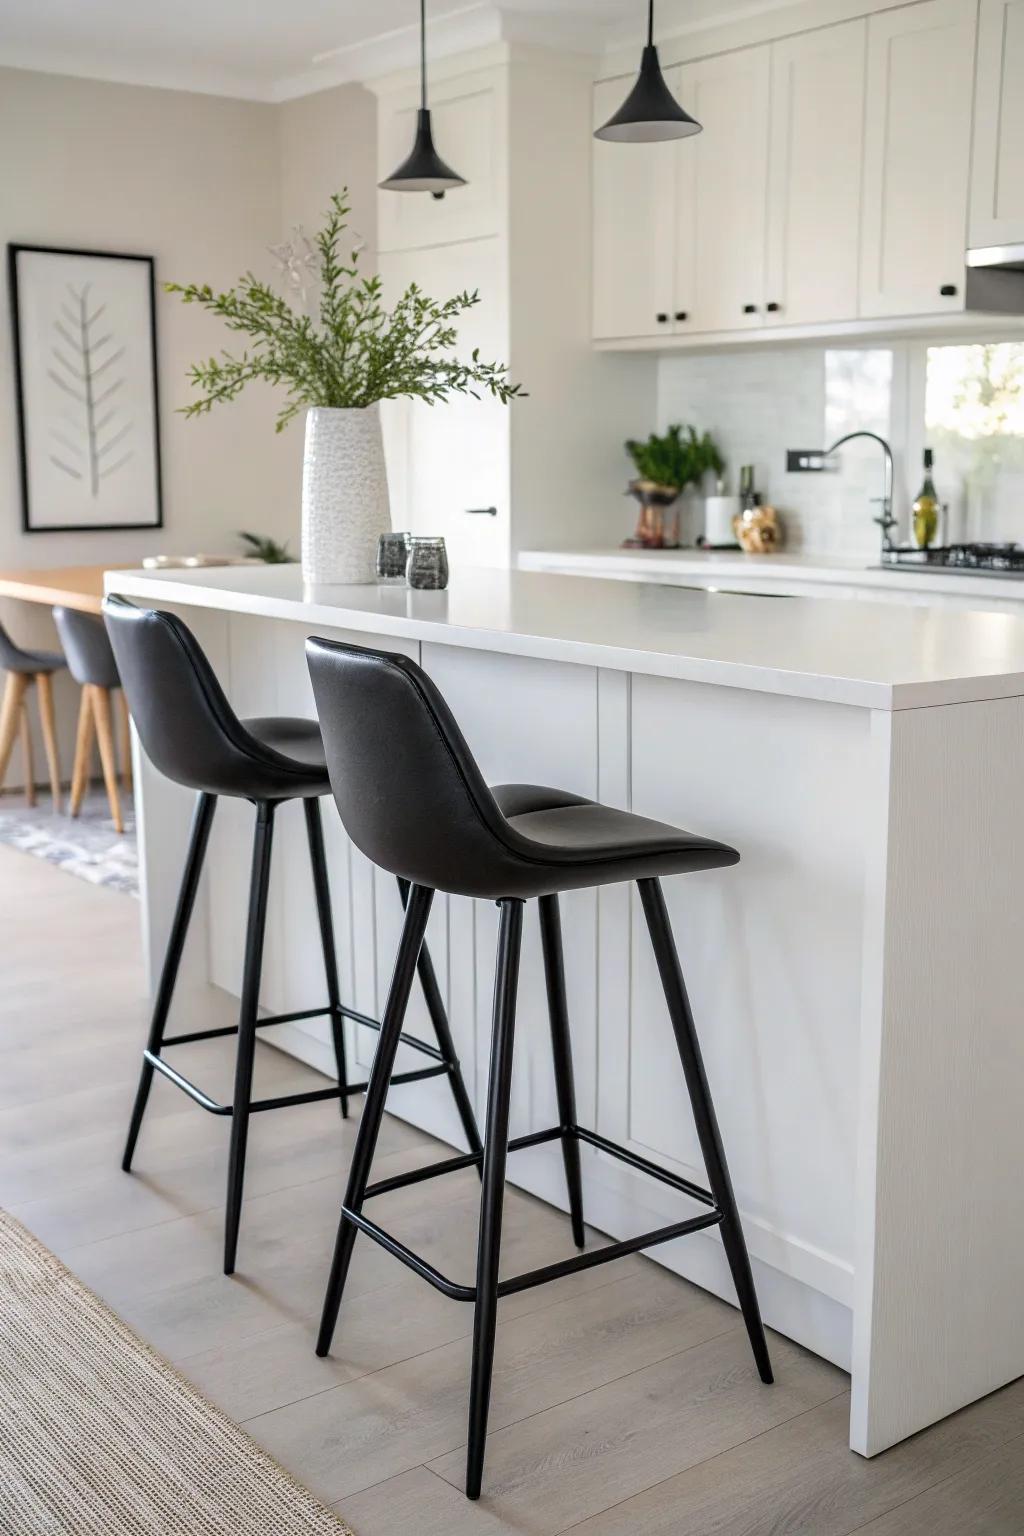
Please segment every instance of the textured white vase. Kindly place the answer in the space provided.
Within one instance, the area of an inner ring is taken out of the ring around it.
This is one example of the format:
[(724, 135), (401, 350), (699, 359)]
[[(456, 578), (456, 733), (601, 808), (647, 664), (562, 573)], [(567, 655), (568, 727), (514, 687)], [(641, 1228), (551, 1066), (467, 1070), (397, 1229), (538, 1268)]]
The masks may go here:
[(348, 409), (312, 407), (307, 412), (303, 469), (301, 551), (303, 579), (310, 584), (373, 583), (378, 536), (391, 528), (387, 481), (378, 404), (367, 407)]

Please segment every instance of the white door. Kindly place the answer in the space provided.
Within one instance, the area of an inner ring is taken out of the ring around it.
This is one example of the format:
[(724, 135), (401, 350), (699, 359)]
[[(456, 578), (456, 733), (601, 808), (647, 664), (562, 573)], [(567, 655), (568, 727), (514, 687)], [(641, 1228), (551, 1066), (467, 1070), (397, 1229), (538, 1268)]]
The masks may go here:
[[(673, 276), (673, 171), (675, 144), (624, 144), (593, 140), (593, 334), (596, 340), (665, 334), (672, 330)], [(594, 94), (594, 126), (600, 126), (619, 108), (632, 83), (619, 79), (597, 84)], [(671, 89), (677, 89), (680, 70), (672, 69), (665, 74)]]
[[(452, 565), (505, 566), (510, 560), (510, 408), (489, 397), (454, 396), (448, 403), (432, 405), (407, 399), (383, 402), (382, 415), (393, 527), (419, 534), (445, 536)], [(388, 305), (414, 280), (429, 297), (440, 301), (465, 290), (479, 290), (481, 302), (463, 315), (455, 354), (466, 359), (477, 346), (484, 361), (505, 361), (509, 354), (504, 243), (495, 238), (410, 252), (382, 253), (378, 264)]]
[(867, 317), (955, 312), (963, 309), (964, 261), (973, 86), (976, 0), (926, 0), (919, 4), (878, 14), (869, 19), (860, 314)]
[(771, 107), (766, 300), (766, 323), (797, 324), (852, 320), (857, 318), (859, 239), (865, 71), (866, 25), (862, 19), (784, 39), (771, 47)]
[(675, 311), (685, 312), (688, 318), (677, 326), (682, 333), (751, 329), (763, 325), (770, 56), (768, 47), (758, 45), (682, 67), (679, 100), (703, 126), (702, 134), (675, 144), (677, 178), (675, 204), (676, 250)]
[(975, 126), (971, 189), (969, 246), (980, 247), (1024, 241), (1024, 91), (1020, 88), (1024, 75), (1024, 0), (980, 0)]

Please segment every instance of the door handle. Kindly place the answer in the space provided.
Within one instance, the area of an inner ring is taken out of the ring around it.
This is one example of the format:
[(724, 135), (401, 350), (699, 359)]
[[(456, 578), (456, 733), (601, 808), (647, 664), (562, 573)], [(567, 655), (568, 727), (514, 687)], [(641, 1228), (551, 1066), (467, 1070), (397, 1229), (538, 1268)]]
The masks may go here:
[(467, 515), (485, 515), (495, 517), (498, 515), (497, 509), (494, 505), (487, 507), (465, 508)]

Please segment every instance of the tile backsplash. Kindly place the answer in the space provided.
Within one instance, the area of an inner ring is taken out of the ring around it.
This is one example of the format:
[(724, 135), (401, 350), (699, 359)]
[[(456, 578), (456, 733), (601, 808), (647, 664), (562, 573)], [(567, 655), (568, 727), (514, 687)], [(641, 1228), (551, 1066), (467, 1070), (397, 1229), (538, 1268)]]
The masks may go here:
[(821, 449), (846, 432), (865, 427), (893, 440), (893, 351), (886, 348), (852, 349), (793, 347), (667, 356), (658, 362), (658, 430), (678, 420), (712, 431), (728, 465), (728, 489), (736, 490), (740, 464), (755, 464), (757, 489), (783, 516), (787, 548), (849, 557), (876, 556), (880, 534), (871, 519), (879, 510), (873, 499), (882, 496), (882, 452), (872, 442), (859, 442), (844, 449), (834, 471), (817, 474), (789, 474), (786, 470), (786, 448)]

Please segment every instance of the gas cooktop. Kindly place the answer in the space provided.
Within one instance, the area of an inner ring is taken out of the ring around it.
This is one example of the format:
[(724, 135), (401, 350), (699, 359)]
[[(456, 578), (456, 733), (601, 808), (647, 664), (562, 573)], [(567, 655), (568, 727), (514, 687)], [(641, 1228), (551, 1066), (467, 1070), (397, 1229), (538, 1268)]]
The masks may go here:
[(898, 548), (882, 551), (882, 568), (930, 570), (939, 569), (961, 574), (1024, 577), (1024, 547), (1014, 542), (974, 542), (925, 549), (909, 548)]

